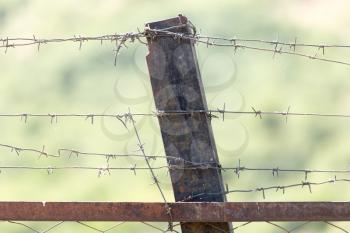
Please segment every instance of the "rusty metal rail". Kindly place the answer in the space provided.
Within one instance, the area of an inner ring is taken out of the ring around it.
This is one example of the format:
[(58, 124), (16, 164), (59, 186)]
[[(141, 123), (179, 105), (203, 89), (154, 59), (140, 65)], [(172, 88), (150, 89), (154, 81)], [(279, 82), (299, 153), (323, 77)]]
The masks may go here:
[[(188, 202), (184, 203), (168, 203), (171, 209), (173, 222), (235, 222), (258, 221), (350, 221), (350, 202), (227, 202), (223, 203), (215, 202)], [(0, 220), (11, 221), (118, 221), (141, 222), (145, 221), (152, 222), (169, 222), (169, 216), (164, 207), (164, 203), (118, 202), (14, 202), (0, 202)]]

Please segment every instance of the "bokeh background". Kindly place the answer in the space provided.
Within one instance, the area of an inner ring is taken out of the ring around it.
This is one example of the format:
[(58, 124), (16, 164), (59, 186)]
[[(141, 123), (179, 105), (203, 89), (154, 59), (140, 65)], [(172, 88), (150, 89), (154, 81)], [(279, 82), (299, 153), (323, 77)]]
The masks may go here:
[[(203, 35), (293, 41), (296, 36), (299, 42), (340, 44), (347, 44), (350, 40), (350, 33), (348, 29), (350, 3), (344, 0), (328, 1), (305, 0), (293, 1), (246, 0), (226, 1), (115, 1), (69, 0), (57, 1), (0, 0), (0, 37), (27, 37), (46, 38), (100, 35), (142, 30), (145, 23), (173, 17), (181, 13), (187, 16)], [(145, 58), (147, 51), (146, 46), (136, 42), (123, 49), (118, 58), (117, 67), (113, 66), (115, 45), (110, 43), (86, 42), (79, 51), (79, 43), (43, 45), (38, 53), (36, 46), (11, 49), (0, 54), (0, 113), (125, 113), (130, 108), (132, 112), (149, 112), (155, 110)], [(252, 106), (257, 109), (286, 111), (289, 105), (294, 112), (350, 113), (350, 83), (348, 66), (326, 63), (297, 57), (244, 50), (239, 50), (235, 55), (233, 49), (210, 47), (198, 44), (197, 51), (209, 108), (221, 108), (225, 102), (227, 110), (250, 110)], [(225, 166), (237, 166), (239, 158), (243, 166), (262, 167), (336, 169), (349, 169), (348, 139), (350, 127), (349, 120), (305, 117), (290, 117), (287, 124), (283, 117), (265, 117), (261, 120), (252, 116), (229, 116), (223, 121), (215, 118), (212, 122), (221, 162)], [(44, 171), (22, 171), (2, 170), (0, 176), (0, 201), (161, 201), (161, 197), (148, 172), (117, 171), (98, 177), (97, 171), (57, 171), (49, 175)], [(44, 144), (47, 152), (56, 153), (59, 148), (69, 148), (85, 151), (112, 153), (132, 152), (137, 150), (135, 134), (126, 130), (118, 121), (105, 119), (95, 121), (93, 125), (83, 118), (68, 119), (59, 118), (58, 123), (50, 124), (50, 119), (29, 118), (26, 124), (18, 118), (0, 118), (0, 143), (23, 147), (41, 149)], [(266, 192), (266, 201), (346, 201), (350, 192), (346, 184), (336, 184), (313, 188), (312, 195), (307, 187), (288, 190), (284, 195), (280, 192)], [(63, 165), (106, 166), (106, 159), (90, 157), (47, 159), (23, 152), (19, 156), (7, 149), (1, 148), (0, 166), (58, 166)], [(277, 177), (268, 172), (263, 173), (243, 172), (239, 178), (232, 172), (223, 172), (225, 182), (233, 189), (243, 189), (297, 183), (304, 179), (304, 174), (281, 174)], [(137, 118), (137, 123), (147, 154), (164, 155), (161, 137), (156, 118)], [(262, 193), (228, 194), (229, 201), (264, 201)], [(262, 223), (240, 228), (240, 232), (281, 232), (278, 228)], [(112, 232), (156, 232), (156, 230), (141, 224), (126, 224)], [(169, 177), (166, 170), (156, 171), (169, 202), (173, 200)], [(111, 161), (111, 166), (145, 166), (143, 159), (120, 158)], [(349, 49), (326, 49), (326, 57), (350, 61)], [(90, 232), (90, 230), (73, 223), (66, 223), (51, 232)], [(298, 232), (334, 232), (338, 231), (324, 224), (312, 224)], [(1, 232), (28, 232), (27, 228), (7, 223), (0, 223)], [(311, 181), (329, 180), (333, 175), (308, 175)], [(44, 229), (47, 223), (29, 223), (37, 228)], [(318, 49), (300, 50), (313, 56)], [(95, 226), (109, 227), (110, 223), (96, 223)], [(152, 165), (163, 165), (164, 161), (155, 161)], [(350, 178), (345, 174), (340, 178)]]

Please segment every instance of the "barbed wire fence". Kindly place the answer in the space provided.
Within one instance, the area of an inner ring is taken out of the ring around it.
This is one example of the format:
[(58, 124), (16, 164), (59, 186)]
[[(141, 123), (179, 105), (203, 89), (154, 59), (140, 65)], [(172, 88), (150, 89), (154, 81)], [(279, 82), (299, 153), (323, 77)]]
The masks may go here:
[[(290, 106), (284, 111), (264, 111), (252, 106), (250, 111), (235, 111), (226, 109), (225, 104), (215, 109), (171, 110), (159, 109), (144, 113), (134, 113), (130, 112), (113, 114), (81, 113), (49, 113), (45, 114), (28, 112), (22, 113), (0, 113), (0, 118), (14, 118), (26, 124), (33, 118), (39, 118), (48, 121), (52, 124), (60, 124), (64, 118), (77, 118), (93, 124), (97, 118), (111, 118), (121, 123), (125, 128), (134, 132), (135, 136), (135, 141), (138, 151), (130, 153), (102, 152), (90, 152), (78, 149), (61, 148), (56, 151), (48, 152), (46, 145), (36, 148), (0, 143), (0, 148), (3, 152), (14, 154), (20, 157), (25, 156), (33, 156), (39, 159), (50, 158), (56, 160), (75, 158), (101, 157), (105, 160), (103, 166), (76, 166), (72, 165), (58, 166), (51, 165), (45, 166), (34, 166), (0, 165), (0, 171), (17, 170), (43, 171), (50, 175), (55, 172), (71, 170), (76, 171), (86, 170), (96, 172), (98, 177), (120, 171), (128, 171), (136, 175), (141, 171), (149, 172), (154, 186), (161, 196), (166, 218), (167, 225), (151, 223), (142, 220), (138, 223), (160, 232), (181, 232), (180, 228), (188, 223), (184, 221), (177, 221), (172, 209), (172, 203), (167, 200), (156, 172), (163, 169), (169, 171), (205, 171), (212, 170), (233, 173), (238, 178), (244, 173), (266, 173), (273, 176), (278, 176), (282, 173), (305, 175), (303, 181), (286, 184), (271, 185), (242, 189), (230, 189), (227, 183), (223, 192), (213, 192), (193, 193), (175, 203), (187, 203), (194, 199), (199, 201), (204, 200), (209, 196), (214, 196), (238, 193), (261, 193), (262, 199), (266, 198), (267, 192), (272, 191), (284, 193), (288, 190), (300, 188), (312, 193), (314, 187), (349, 183), (350, 179), (337, 176), (350, 174), (350, 170), (336, 168), (332, 169), (285, 168), (278, 166), (255, 167), (245, 166), (239, 160), (237, 165), (223, 165), (217, 162), (198, 162), (176, 156), (166, 155), (150, 155), (145, 152), (145, 145), (142, 140), (141, 134), (135, 123), (139, 117), (169, 118), (183, 117), (197, 119), (204, 115), (208, 120), (218, 119), (225, 122), (225, 115), (244, 115), (259, 118), (277, 116), (283, 118), (286, 124), (291, 117), (320, 117), (333, 119), (338, 118), (350, 118), (350, 113), (332, 113), (294, 112)], [(1, 46), (6, 54), (9, 49), (17, 49), (24, 46), (36, 46), (38, 51), (45, 45), (74, 42), (82, 49), (84, 43), (91, 41), (96, 41), (102, 44), (108, 42), (115, 44), (115, 51), (114, 64), (117, 65), (117, 59), (121, 49), (126, 47), (127, 43), (137, 43), (148, 44), (145, 40), (152, 41), (162, 37), (169, 38), (179, 43), (186, 42), (201, 44), (211, 47), (231, 47), (235, 53), (238, 50), (249, 50), (272, 53), (274, 57), (280, 54), (302, 57), (313, 60), (349, 66), (350, 62), (340, 59), (332, 59), (324, 57), (327, 51), (334, 48), (349, 49), (350, 45), (326, 44), (316, 44), (298, 43), (296, 37), (292, 43), (275, 40), (246, 39), (233, 37), (228, 38), (200, 35), (191, 23), (187, 23), (163, 29), (155, 29), (147, 28), (143, 31), (89, 37), (77, 36), (66, 38), (41, 39), (36, 36), (29, 38), (13, 38), (7, 37), (0, 39)], [(232, 232), (241, 230), (254, 224), (264, 224), (269, 226), (278, 231), (291, 233), (299, 230), (313, 223), (314, 221), (306, 221), (291, 227), (280, 222), (264, 221), (257, 223), (253, 220), (234, 225), (230, 230), (224, 230), (209, 221), (202, 220), (203, 224), (208, 226), (216, 232)], [(127, 224), (137, 224), (124, 221), (114, 223), (104, 228), (89, 222), (79, 220), (73, 221), (75, 225), (96, 232), (116, 232)], [(11, 219), (0, 219), (5, 221), (4, 224), (12, 224), (32, 232), (44, 233), (54, 231), (63, 225), (71, 221), (58, 221), (44, 230), (39, 230), (26, 221), (19, 221)], [(123, 157), (131, 157), (142, 160), (145, 164), (141, 166), (135, 164), (113, 166), (110, 162)], [(349, 227), (330, 221), (318, 221), (327, 227), (344, 232), (348, 232)], [(321, 174), (331, 175), (329, 179), (310, 181), (309, 174)], [(194, 34), (174, 32), (173, 29), (190, 28)], [(315, 54), (306, 54), (298, 51), (304, 48), (310, 48), (315, 49)], [(164, 165), (154, 166), (149, 162), (153, 160), (162, 160)]]

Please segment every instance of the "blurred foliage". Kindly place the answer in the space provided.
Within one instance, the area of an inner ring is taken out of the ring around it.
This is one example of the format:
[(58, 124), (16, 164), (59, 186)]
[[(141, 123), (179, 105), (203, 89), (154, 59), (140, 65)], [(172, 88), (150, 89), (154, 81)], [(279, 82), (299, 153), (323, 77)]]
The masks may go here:
[[(0, 5), (0, 37), (32, 37), (33, 33), (38, 38), (62, 37), (76, 35), (99, 35), (140, 30), (148, 22), (173, 17), (180, 13), (186, 15), (203, 35), (209, 35), (291, 41), (297, 36), (299, 42), (322, 43), (345, 43), (349, 41), (350, 33), (347, 29), (350, 18), (348, 14), (349, 2), (338, 0), (329, 4), (325, 1), (267, 1), (197, 1), (111, 1), (75, 0), (51, 1), (1, 0)], [(78, 44), (71, 43), (42, 46), (39, 53), (36, 47), (15, 48), (0, 56), (0, 112), (13, 113), (31, 112), (36, 113), (98, 113), (127, 112), (129, 106), (133, 112), (148, 112), (155, 109), (145, 59), (147, 48), (138, 42), (123, 49), (118, 59), (117, 67), (113, 67), (113, 44), (84, 43), (81, 52)], [(350, 97), (348, 89), (350, 85), (349, 67), (282, 55), (276, 55), (242, 50), (234, 54), (234, 50), (197, 45), (197, 51), (209, 108), (219, 108), (226, 102), (226, 108), (248, 110), (252, 107), (263, 110), (286, 110), (290, 105), (293, 112), (349, 113)], [(250, 116), (237, 116), (224, 121), (213, 120), (214, 134), (223, 166), (235, 166), (240, 158), (243, 166), (258, 167), (349, 169), (347, 138), (350, 126), (348, 119), (336, 119), (297, 117), (288, 119), (288, 125), (282, 117), (265, 117), (261, 120)], [(50, 175), (44, 172), (1, 171), (0, 180), (1, 187), (0, 200), (61, 201), (160, 201), (160, 196), (147, 171), (135, 175), (130, 171), (112, 172), (111, 176), (98, 177), (95, 172), (56, 172)], [(100, 152), (129, 152), (137, 149), (135, 136), (114, 120), (99, 121), (92, 125), (83, 119), (59, 119), (58, 124), (52, 124), (48, 121), (29, 118), (27, 125), (17, 119), (0, 119), (1, 143), (41, 149), (44, 144), (50, 153), (64, 147)], [(285, 194), (268, 192), (266, 196), (267, 201), (347, 200), (348, 189), (339, 184), (314, 189), (311, 195), (307, 189), (289, 191)], [(75, 158), (59, 160), (51, 159), (39, 159), (29, 153), (24, 153), (19, 157), (7, 150), (1, 149), (0, 165), (105, 165), (104, 158)], [(299, 182), (304, 177), (285, 174), (275, 178), (270, 174), (243, 173), (238, 181), (234, 173), (224, 173), (225, 181), (232, 188), (247, 188)], [(157, 119), (138, 119), (142, 139), (149, 154), (164, 154)], [(228, 196), (229, 201), (262, 201), (261, 193), (251, 194), (233, 194)], [(167, 171), (159, 171), (158, 174), (169, 200), (174, 200)], [(350, 59), (348, 51), (341, 49), (326, 50), (326, 55), (333, 58)], [(145, 161), (130, 159), (113, 160), (112, 165), (143, 165)], [(243, 228), (242, 232), (255, 231), (274, 232), (279, 230), (267, 225)], [(124, 226), (124, 231), (155, 232), (143, 226)], [(4, 232), (24, 232), (23, 228), (3, 227)], [(315, 175), (309, 178), (317, 181), (332, 178), (325, 175)], [(69, 232), (74, 228), (63, 227), (52, 232)], [(308, 232), (327, 231), (316, 227)], [(315, 50), (306, 50), (307, 53), (314, 54)], [(84, 228), (74, 232), (86, 232)], [(163, 160), (153, 164), (164, 164)]]

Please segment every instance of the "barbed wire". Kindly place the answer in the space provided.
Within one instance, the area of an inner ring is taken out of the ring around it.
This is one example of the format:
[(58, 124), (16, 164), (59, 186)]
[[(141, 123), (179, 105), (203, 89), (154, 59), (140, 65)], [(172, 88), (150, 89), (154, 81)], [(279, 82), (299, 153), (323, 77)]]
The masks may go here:
[[(229, 38), (214, 36), (205, 36), (197, 34), (189, 35), (170, 31), (175, 27), (173, 27), (160, 30), (147, 28), (143, 31), (123, 33), (124, 34), (112, 34), (96, 36), (77, 36), (65, 38), (40, 39), (34, 35), (30, 38), (24, 38), (20, 37), (16, 38), (4, 37), (6, 38), (0, 38), (0, 48), (4, 48), (6, 53), (10, 47), (11, 48), (36, 45), (39, 52), (41, 46), (45, 44), (49, 44), (71, 42), (78, 43), (81, 50), (83, 43), (90, 41), (99, 41), (101, 44), (105, 41), (109, 41), (115, 44), (115, 51), (114, 64), (116, 65), (118, 56), (121, 48), (126, 47), (126, 43), (132, 43), (137, 40), (139, 43), (146, 44), (141, 38), (147, 38), (154, 39), (163, 36), (172, 37), (177, 40), (186, 39), (197, 43), (204, 44), (208, 47), (210, 46), (223, 47), (232, 47), (235, 52), (239, 49), (243, 49), (273, 53), (273, 58), (277, 54), (283, 54), (302, 57), (314, 60), (345, 65), (350, 65), (350, 62), (319, 57), (318, 54), (321, 49), (323, 55), (325, 55), (325, 49), (338, 48), (346, 49), (350, 48), (350, 45), (332, 44), (327, 44), (323, 43), (319, 44), (297, 43), (297, 39), (295, 37), (294, 42), (286, 42), (275, 40), (249, 39), (239, 38), (235, 37)], [(296, 48), (304, 48), (305, 46), (318, 49), (314, 55), (305, 54), (300, 52), (296, 52)], [(273, 46), (273, 48), (254, 46), (248, 44), (253, 43), (261, 45)], [(176, 26), (176, 28), (189, 26), (187, 24)], [(288, 46), (288, 50), (283, 49)]]
[(12, 151), (10, 152), (14, 152), (19, 156), (21, 152), (25, 151), (26, 152), (31, 152), (39, 155), (39, 158), (41, 158), (41, 156), (50, 157), (59, 157), (59, 155), (56, 155), (45, 152), (45, 146), (42, 147), (42, 150), (39, 150), (31, 148), (27, 148), (15, 146), (13, 146), (5, 144), (0, 144), (0, 147), (7, 148), (8, 148)]
[[(189, 35), (169, 31), (172, 29), (189, 26), (186, 24), (162, 29), (153, 29), (147, 28), (143, 31), (138, 30), (138, 32), (130, 32), (118, 34), (119, 33), (94, 36), (86, 36), (76, 35), (72, 37), (62, 38), (52, 38), (50, 39), (40, 38), (34, 35), (31, 37), (22, 37), (12, 38), (10, 37), (0, 38), (0, 48), (12, 48), (24, 46), (40, 45), (49, 44), (69, 42), (79, 43), (79, 49), (84, 42), (97, 41), (102, 44), (105, 41), (113, 42), (115, 43), (124, 40), (129, 40), (132, 42), (139, 39), (148, 37), (152, 39), (161, 36), (172, 36), (177, 39), (181, 38), (190, 39), (204, 39), (208, 41), (204, 42), (209, 45), (216, 45), (210, 43), (211, 40), (216, 41), (223, 41), (227, 42), (227, 45), (231, 45), (236, 42), (250, 42), (271, 45), (278, 45), (287, 46), (295, 50), (299, 47), (310, 47), (319, 49), (328, 48), (350, 48), (350, 45), (345, 44), (309, 43), (298, 43), (296, 36), (293, 42), (289, 42), (279, 41), (278, 39), (270, 40), (247, 38), (240, 38), (236, 36), (231, 38), (215, 36), (207, 36), (199, 34)], [(146, 42), (140, 41), (142, 43)]]
[[(42, 150), (38, 150), (33, 148), (26, 148), (18, 146), (3, 144), (0, 143), (0, 147), (7, 148), (12, 152), (15, 152), (18, 156), (24, 151), (37, 154), (41, 159), (41, 156), (59, 158), (63, 156), (66, 151), (70, 159), (71, 156), (98, 156), (106, 158), (106, 161), (109, 162), (111, 158), (115, 159), (119, 157), (128, 157), (145, 158), (149, 161), (150, 160), (164, 159), (168, 160), (166, 165), (160, 166), (153, 166), (152, 169), (157, 170), (161, 169), (178, 170), (201, 170), (212, 169), (224, 171), (224, 172), (233, 170), (239, 179), (242, 172), (252, 171), (259, 172), (269, 172), (274, 176), (279, 176), (280, 173), (301, 173), (305, 174), (305, 180), (307, 180), (309, 174), (316, 173), (348, 174), (350, 174), (350, 169), (310, 169), (282, 168), (278, 166), (274, 167), (249, 167), (241, 165), (241, 160), (238, 160), (238, 166), (223, 166), (220, 164), (208, 162), (197, 162), (189, 161), (179, 157), (159, 155), (153, 155), (118, 153), (87, 152), (71, 149), (58, 149), (58, 153), (56, 154), (49, 153), (45, 151), (45, 146), (42, 147)], [(99, 170), (103, 169), (108, 170), (130, 170), (134, 171), (139, 170), (146, 170), (150, 167), (138, 167), (135, 163), (130, 167), (103, 167), (105, 168), (97, 167), (72, 166), (56, 167), (36, 167), (6, 166), (0, 167), (0, 169), (21, 169), (44, 170), (70, 170), (74, 169), (89, 170)], [(181, 162), (180, 165), (170, 163), (169, 160), (173, 160)]]
[[(153, 166), (150, 168), (153, 170), (169, 169), (170, 170), (207, 170), (211, 169), (220, 170), (226, 172), (232, 169), (238, 177), (241, 175), (241, 172), (248, 171), (268, 171), (272, 172), (272, 175), (275, 176), (282, 172), (289, 173), (301, 173), (305, 174), (305, 181), (309, 180), (308, 179), (308, 175), (312, 173), (318, 173), (341, 174), (350, 174), (350, 170), (328, 170), (306, 169), (292, 169), (270, 168), (260, 168), (238, 167), (212, 167), (204, 164), (202, 165), (189, 167), (173, 165)], [(95, 170), (100, 172), (108, 172), (109, 175), (112, 170), (128, 170), (132, 171), (136, 175), (136, 170), (149, 170), (149, 167), (139, 167), (135, 164), (129, 167), (121, 167), (109, 166), (108, 164), (103, 166), (32, 166), (4, 165), (0, 165), (0, 169), (5, 170), (11, 170), (9, 169), (18, 170), (44, 170), (48, 171), (48, 174), (52, 174), (54, 170)]]
[[(186, 34), (169, 31), (165, 29), (160, 30), (154, 29), (145, 29), (146, 35), (152, 39), (158, 37), (165, 36), (169, 37), (169, 36), (179, 40), (183, 39), (192, 41), (197, 43), (204, 44), (208, 47), (210, 46), (223, 47), (233, 47), (235, 54), (238, 49), (243, 49), (266, 52), (271, 52), (274, 58), (276, 54), (283, 54), (296, 56), (331, 63), (335, 63), (349, 66), (350, 63), (344, 61), (318, 57), (319, 50), (322, 50), (322, 54), (325, 55), (325, 48), (350, 48), (350, 46), (346, 45), (314, 44), (297, 43), (295, 38), (294, 43), (284, 42), (280, 42), (277, 40), (271, 41), (256, 39), (251, 39), (229, 38), (213, 36), (190, 35)], [(317, 48), (316, 54), (311, 55), (299, 52), (295, 52), (297, 47), (312, 47)], [(245, 42), (253, 42), (263, 44), (272, 45), (273, 48), (260, 47), (243, 44)], [(290, 50), (282, 50), (285, 48), (282, 46), (288, 46)], [(183, 27), (189, 26), (186, 23)]]
[(350, 118), (350, 114), (341, 114), (325, 113), (303, 112), (293, 112), (289, 110), (291, 109), (290, 105), (286, 111), (266, 111), (258, 110), (257, 111), (255, 107), (251, 107), (252, 111), (241, 111), (225, 110), (225, 103), (222, 109), (219, 108), (206, 110), (178, 110), (174, 111), (164, 110), (158, 110), (155, 114), (159, 117), (170, 115), (188, 115), (190, 116), (197, 113), (206, 113), (209, 117), (214, 118), (220, 118), (214, 114), (221, 114), (222, 119), (225, 120), (225, 115), (229, 114), (248, 115), (253, 115), (262, 119), (262, 116), (281, 116), (285, 117), (286, 122), (288, 122), (288, 117), (292, 116), (315, 117), (339, 118)]
[(5, 48), (5, 52), (6, 54), (9, 48), (13, 48), (27, 46), (31, 46), (36, 45), (38, 52), (43, 44), (48, 44), (59, 43), (70, 42), (79, 43), (79, 50), (81, 50), (83, 43), (89, 41), (99, 41), (102, 45), (104, 41), (109, 41), (115, 44), (116, 49), (115, 52), (114, 64), (116, 67), (117, 61), (117, 57), (122, 47), (126, 47), (126, 42), (128, 41), (132, 43), (137, 40), (141, 43), (145, 44), (145, 42), (141, 41), (141, 37), (145, 37), (143, 32), (129, 32), (122, 34), (115, 34), (96, 36), (76, 36), (68, 38), (60, 38), (44, 39), (40, 39), (34, 35), (32, 38), (10, 38), (8, 37), (0, 39), (0, 44), (1, 42), (0, 48)]
[(93, 152), (89, 152), (73, 149), (63, 148), (57, 149), (57, 154), (45, 152), (45, 146), (42, 147), (42, 151), (34, 148), (27, 148), (16, 145), (12, 145), (4, 144), (0, 143), (0, 148), (8, 148), (11, 152), (15, 152), (19, 157), (21, 154), (21, 152), (29, 152), (38, 155), (39, 160), (44, 154), (45, 158), (51, 157), (56, 158), (60, 158), (66, 154), (70, 158), (75, 155), (78, 159), (81, 156), (97, 156), (105, 158), (108, 163), (111, 159), (115, 159), (121, 157), (145, 158), (148, 160), (153, 160), (162, 159), (171, 160), (183, 164), (188, 164), (196, 166), (205, 165), (209, 165), (212, 163), (195, 162), (183, 159), (179, 157), (159, 155), (147, 155), (132, 153), (113, 153)]
[(350, 179), (343, 178), (339, 179), (335, 175), (334, 178), (328, 180), (317, 182), (306, 181), (302, 181), (298, 183), (283, 185), (274, 185), (265, 187), (261, 187), (249, 189), (229, 189), (228, 185), (226, 185), (226, 190), (225, 192), (213, 193), (209, 193), (207, 192), (195, 194), (191, 195), (180, 201), (181, 202), (192, 200), (193, 198), (197, 198), (201, 199), (201, 196), (214, 195), (225, 195), (235, 193), (252, 193), (261, 192), (264, 200), (266, 197), (266, 191), (273, 190), (277, 192), (281, 190), (284, 195), (286, 191), (287, 190), (293, 188), (300, 187), (302, 188), (307, 187), (310, 193), (312, 193), (312, 187), (315, 186), (322, 186), (327, 184), (344, 183), (349, 183)]
[(250, 167), (242, 166), (241, 164), (241, 160), (238, 160), (238, 166), (234, 167), (221, 167), (217, 168), (223, 171), (233, 170), (239, 179), (240, 177), (241, 172), (249, 171), (262, 172), (271, 172), (272, 176), (279, 176), (280, 173), (303, 173), (305, 181), (308, 180), (308, 175), (314, 173), (320, 173), (341, 174), (350, 174), (350, 170), (346, 169), (294, 169), (288, 169), (280, 168), (279, 166), (273, 167)]
[[(0, 166), (0, 170), (10, 169), (13, 170), (45, 170), (49, 174), (53, 174), (53, 171), (58, 170), (91, 170), (98, 171), (98, 177), (101, 177), (103, 175), (110, 175), (112, 170), (130, 170), (134, 172), (137, 170), (143, 170), (152, 171), (152, 179), (157, 188), (161, 190), (161, 195), (164, 200), (165, 196), (163, 191), (160, 187), (160, 183), (153, 170), (168, 168), (167, 166), (153, 167), (149, 165), (148, 167), (109, 167), (108, 165), (103, 167), (91, 166)], [(205, 195), (224, 195), (234, 193), (252, 193), (261, 192), (265, 200), (266, 196), (266, 191), (273, 190), (278, 191), (282, 191), (283, 195), (289, 189), (299, 187), (307, 187), (312, 194), (312, 186), (319, 186), (328, 184), (343, 183), (349, 183), (350, 179), (342, 178), (337, 178), (335, 175), (333, 178), (328, 180), (317, 182), (307, 181), (307, 180), (296, 183), (284, 185), (274, 185), (270, 186), (253, 188), (249, 189), (229, 189), (229, 187), (226, 183), (226, 191), (218, 193), (211, 193), (205, 192), (191, 195), (180, 201), (181, 202), (188, 201), (194, 198), (199, 198)], [(331, 173), (331, 171), (323, 171), (327, 172)], [(180, 169), (185, 169), (183, 168), (177, 168)], [(294, 172), (296, 170), (291, 170)]]
[(297, 38), (295, 37), (293, 42), (287, 42), (279, 41), (278, 39), (270, 40), (257, 39), (247, 38), (247, 39), (235, 37), (231, 38), (220, 37), (208, 36), (203, 36), (199, 35), (194, 36), (200, 39), (206, 39), (213, 40), (226, 41), (230, 43), (239, 42), (248, 42), (265, 44), (270, 45), (280, 45), (287, 46), (293, 49), (294, 50), (299, 47), (299, 48), (306, 47), (310, 47), (319, 49), (328, 48), (350, 48), (350, 45), (342, 44), (324, 44), (326, 43), (321, 44), (301, 43), (297, 43)]
[[(46, 118), (50, 119), (51, 124), (54, 123), (58, 123), (58, 118), (82, 118), (86, 120), (90, 120), (91, 124), (94, 124), (94, 119), (99, 117), (110, 118), (116, 119), (122, 122), (123, 126), (124, 125), (130, 120), (130, 116), (128, 113), (118, 114), (80, 114), (82, 113), (74, 114), (60, 114), (62, 113), (56, 114), (51, 113), (47, 114), (23, 113), (17, 113), (13, 114), (7, 113), (2, 113), (4, 114), (0, 114), (0, 117), (11, 117), (18, 118), (25, 123), (27, 123), (27, 122), (30, 117), (39, 118)], [(149, 113), (136, 113), (132, 115), (135, 116), (150, 116), (155, 114)]]
[[(122, 170), (127, 170), (132, 171), (136, 176), (136, 171), (139, 170), (143, 170), (148, 171), (151, 169), (148, 167), (138, 167), (134, 166), (126, 167), (112, 167), (107, 165), (101, 166), (20, 166), (16, 165), (10, 166), (12, 165), (5, 166), (1, 165), (0, 170), (42, 170), (47, 171), (48, 174), (53, 174), (54, 171), (59, 170), (87, 170), (98, 171), (98, 177), (100, 177), (103, 175), (107, 175), (105, 174), (111, 175), (111, 171), (117, 170), (121, 171)], [(167, 166), (161, 167), (152, 167), (152, 170), (156, 170), (160, 169), (167, 168)]]
[(238, 111), (226, 109), (224, 104), (223, 108), (210, 109), (188, 110), (157, 110), (152, 112), (140, 113), (126, 113), (104, 114), (95, 114), (97, 113), (85, 114), (80, 113), (72, 114), (64, 114), (60, 113), (58, 114), (52, 113), (46, 114), (24, 113), (1, 113), (0, 118), (18, 118), (26, 123), (27, 123), (30, 117), (37, 118), (49, 118), (51, 123), (58, 123), (58, 118), (82, 118), (86, 120), (90, 120), (91, 124), (94, 124), (96, 118), (110, 118), (119, 120), (127, 129), (127, 125), (132, 117), (158, 117), (176, 115), (182, 115), (191, 116), (195, 114), (205, 113), (212, 118), (220, 118), (219, 116), (214, 114), (220, 114), (221, 118), (225, 121), (225, 115), (252, 115), (261, 119), (262, 119), (262, 116), (282, 116), (286, 118), (286, 122), (290, 116), (299, 117), (313, 117), (336, 118), (350, 118), (350, 114), (323, 113), (311, 112), (296, 112), (290, 111), (291, 107), (289, 106), (286, 111), (267, 111), (259, 110), (255, 107), (251, 107), (251, 111)]
[[(62, 148), (57, 150), (57, 154), (45, 152), (45, 146), (42, 147), (42, 150), (40, 150), (32, 148), (26, 148), (24, 147), (5, 144), (0, 143), (0, 147), (10, 149), (11, 152), (15, 152), (19, 157), (22, 151), (23, 152), (30, 152), (35, 154), (39, 156), (40, 159), (43, 154), (46, 157), (51, 157), (58, 158), (63, 156), (66, 151), (70, 159), (73, 155), (77, 157), (82, 156), (100, 156), (106, 158), (107, 162), (111, 158), (116, 159), (114, 158), (121, 157), (142, 157), (142, 159), (144, 155), (132, 153), (134, 154), (128, 153), (106, 153), (86, 152), (73, 149)], [(165, 156), (149, 155), (146, 157), (149, 159), (163, 158)]]

